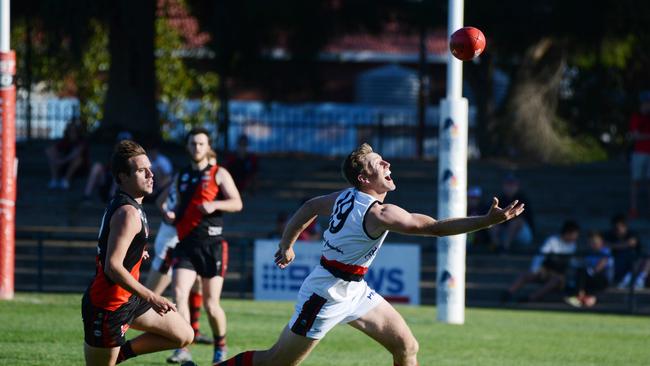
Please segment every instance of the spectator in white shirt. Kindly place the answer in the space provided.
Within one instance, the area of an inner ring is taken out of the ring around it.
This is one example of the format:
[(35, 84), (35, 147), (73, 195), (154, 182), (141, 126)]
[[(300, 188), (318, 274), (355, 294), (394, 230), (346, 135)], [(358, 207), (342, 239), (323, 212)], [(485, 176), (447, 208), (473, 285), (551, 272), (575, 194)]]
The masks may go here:
[(502, 302), (510, 301), (518, 290), (530, 282), (541, 283), (541, 287), (529, 295), (520, 296), (516, 299), (520, 302), (538, 301), (552, 291), (563, 289), (565, 284), (565, 273), (569, 263), (570, 255), (574, 254), (577, 246), (576, 243), (579, 236), (579, 226), (575, 221), (569, 220), (563, 224), (559, 235), (552, 235), (546, 240), (540, 249), (540, 253), (533, 258), (529, 272), (521, 274), (508, 290), (503, 292), (501, 298)]

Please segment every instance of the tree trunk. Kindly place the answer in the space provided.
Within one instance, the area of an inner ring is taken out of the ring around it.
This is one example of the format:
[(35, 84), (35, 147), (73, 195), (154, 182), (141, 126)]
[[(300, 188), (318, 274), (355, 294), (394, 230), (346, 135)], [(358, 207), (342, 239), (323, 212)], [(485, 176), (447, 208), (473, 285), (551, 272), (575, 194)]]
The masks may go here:
[(155, 95), (154, 23), (156, 7), (156, 0), (140, 0), (136, 1), (122, 0), (115, 0), (113, 4), (109, 22), (109, 37), (110, 67), (107, 94), (104, 106), (105, 113), (102, 128), (105, 135), (112, 136), (122, 130), (129, 130), (139, 139), (158, 139), (160, 135), (160, 125), (158, 120)]
[(561, 129), (561, 122), (556, 115), (559, 86), (565, 66), (565, 56), (562, 45), (550, 38), (544, 38), (529, 48), (525, 54), (513, 83), (504, 118), (501, 122), (496, 135), (505, 146), (508, 153), (520, 157), (529, 158), (545, 162), (561, 162), (571, 158), (572, 146), (572, 141)]
[(489, 133), (491, 126), (494, 122), (495, 104), (493, 91), (494, 87), (493, 79), (494, 71), (493, 55), (489, 52), (485, 52), (481, 57), (479, 63), (469, 63), (465, 66), (466, 80), (471, 86), (474, 93), (477, 112), (477, 121), (474, 133), (482, 157), (495, 155), (497, 153), (496, 146), (491, 140)]

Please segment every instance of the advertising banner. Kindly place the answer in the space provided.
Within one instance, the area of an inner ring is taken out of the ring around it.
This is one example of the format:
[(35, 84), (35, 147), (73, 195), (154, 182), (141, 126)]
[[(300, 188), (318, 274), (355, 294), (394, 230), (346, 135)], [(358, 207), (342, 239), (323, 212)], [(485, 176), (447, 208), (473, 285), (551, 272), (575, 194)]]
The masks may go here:
[[(254, 299), (259, 300), (295, 300), (299, 289), (303, 281), (315, 266), (319, 264), (321, 253), (321, 242), (309, 242), (297, 241), (294, 247), (296, 258), (285, 270), (278, 269), (273, 260), (278, 247), (278, 240), (256, 240), (254, 252)], [(416, 305), (420, 303), (420, 246), (412, 244), (395, 244), (384, 243), (365, 277), (369, 285), (389, 301)]]

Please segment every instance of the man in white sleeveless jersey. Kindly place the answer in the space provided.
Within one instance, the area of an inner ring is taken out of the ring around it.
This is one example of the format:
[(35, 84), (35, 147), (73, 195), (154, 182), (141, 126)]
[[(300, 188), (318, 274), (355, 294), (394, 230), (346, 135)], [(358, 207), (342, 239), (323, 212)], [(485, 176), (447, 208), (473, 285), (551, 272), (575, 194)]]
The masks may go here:
[(257, 365), (281, 366), (296, 365), (303, 361), (328, 331), (338, 324), (346, 323), (368, 335), (386, 348), (392, 354), (394, 366), (417, 366), (418, 343), (401, 315), (384, 299), (371, 288), (363, 279), (389, 231), (410, 235), (439, 236), (453, 235), (475, 231), (512, 219), (523, 212), (524, 206), (516, 201), (501, 209), (495, 197), (487, 215), (448, 219), (438, 221), (426, 215), (411, 213), (395, 205), (383, 203), (387, 193), (397, 188), (391, 177), (390, 164), (364, 142), (343, 161), (342, 172), (345, 178), (353, 187), (309, 200), (299, 208), (287, 224), (275, 256), (275, 262), (281, 268), (288, 266), (294, 259), (293, 245), (301, 231), (307, 227), (318, 215), (330, 215), (329, 227), (324, 233), (321, 262), (305, 280), (299, 292), (294, 314), (277, 341), (270, 349), (262, 351), (248, 351), (218, 365)]

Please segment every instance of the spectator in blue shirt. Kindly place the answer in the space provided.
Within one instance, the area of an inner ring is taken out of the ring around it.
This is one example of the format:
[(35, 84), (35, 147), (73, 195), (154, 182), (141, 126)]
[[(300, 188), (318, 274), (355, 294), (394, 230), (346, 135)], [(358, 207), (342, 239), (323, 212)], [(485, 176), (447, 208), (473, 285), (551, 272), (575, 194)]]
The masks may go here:
[(589, 236), (589, 243), (590, 249), (588, 253), (584, 258), (583, 265), (577, 272), (577, 295), (564, 299), (567, 303), (575, 307), (591, 307), (595, 305), (597, 300), (595, 295), (599, 292), (607, 288), (611, 279), (612, 269), (612, 259), (610, 249), (606, 246), (602, 236), (597, 232), (592, 232)]

